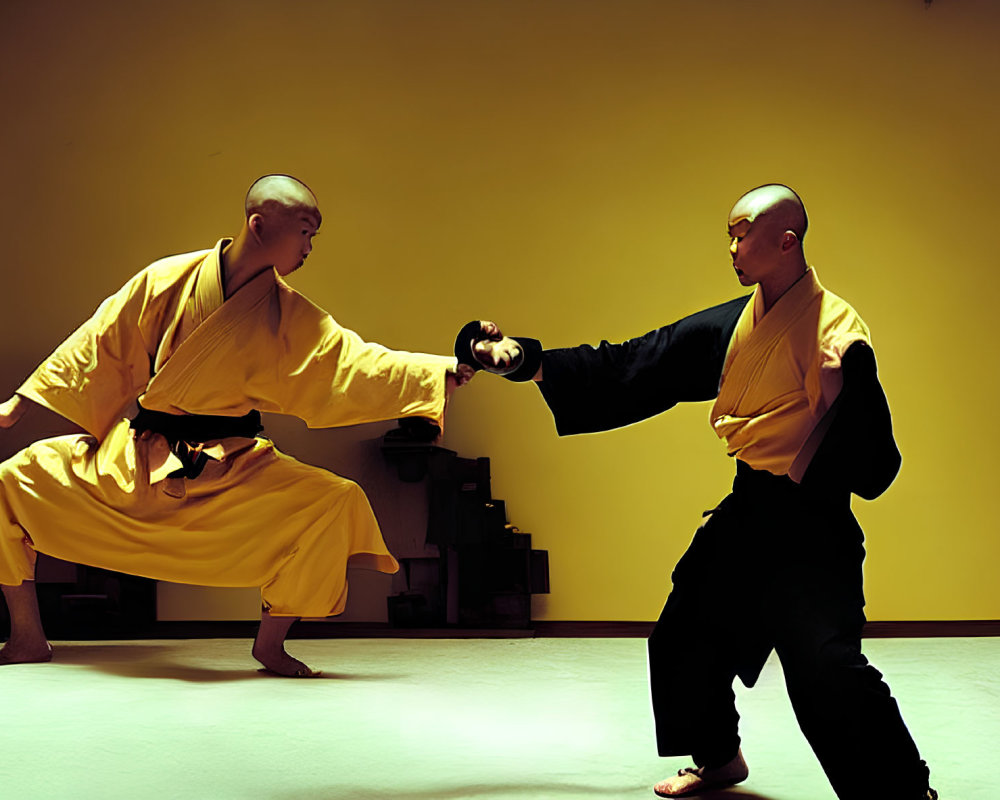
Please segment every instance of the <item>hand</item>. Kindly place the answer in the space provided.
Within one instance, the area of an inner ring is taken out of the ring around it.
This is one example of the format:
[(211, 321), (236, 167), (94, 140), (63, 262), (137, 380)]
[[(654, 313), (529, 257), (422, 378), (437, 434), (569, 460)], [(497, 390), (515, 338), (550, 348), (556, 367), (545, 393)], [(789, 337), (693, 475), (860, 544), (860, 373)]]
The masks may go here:
[(475, 371), (470, 365), (459, 363), (455, 371), (448, 371), (446, 375), (446, 388), (448, 395), (457, 388), (465, 385), (474, 377)]
[(473, 370), (483, 369), (517, 383), (529, 380), (542, 381), (542, 349), (539, 341), (525, 337), (512, 338), (503, 335), (496, 323), (485, 320), (473, 320), (462, 327), (456, 337), (454, 351), (459, 364), (468, 364)]
[(476, 337), (479, 339), (486, 339), (494, 341), (501, 341), (504, 337), (497, 324), (494, 321), (480, 320), (480, 336)]
[(15, 395), (0, 405), (0, 428), (9, 428), (16, 424), (23, 415), (26, 410), (27, 405), (19, 395)]
[(522, 355), (521, 348), (515, 340), (504, 336), (495, 322), (480, 320), (481, 334), (473, 344), (472, 349), (474, 357), (487, 369), (508, 370)]

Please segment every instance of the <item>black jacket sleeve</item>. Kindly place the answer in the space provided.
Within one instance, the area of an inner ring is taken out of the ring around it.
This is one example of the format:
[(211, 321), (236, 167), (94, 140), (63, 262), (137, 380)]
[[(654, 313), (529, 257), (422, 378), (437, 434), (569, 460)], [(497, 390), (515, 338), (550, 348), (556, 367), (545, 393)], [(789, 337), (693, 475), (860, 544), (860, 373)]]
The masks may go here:
[(864, 342), (851, 344), (842, 359), (843, 386), (840, 393), (828, 412), (832, 420), (802, 480), (802, 484), (833, 489), (845, 488), (867, 500), (875, 499), (891, 485), (901, 467), (901, 456), (894, 440), (890, 411), (886, 397), (877, 376), (877, 367), (873, 349)]
[(745, 296), (691, 315), (672, 324), (619, 344), (603, 341), (596, 347), (585, 345), (573, 348), (547, 350), (542, 353), (543, 380), (539, 387), (554, 416), (558, 434), (563, 435), (601, 431), (624, 426), (656, 415), (683, 401), (704, 401), (717, 396), (726, 353), (737, 321), (750, 296)]

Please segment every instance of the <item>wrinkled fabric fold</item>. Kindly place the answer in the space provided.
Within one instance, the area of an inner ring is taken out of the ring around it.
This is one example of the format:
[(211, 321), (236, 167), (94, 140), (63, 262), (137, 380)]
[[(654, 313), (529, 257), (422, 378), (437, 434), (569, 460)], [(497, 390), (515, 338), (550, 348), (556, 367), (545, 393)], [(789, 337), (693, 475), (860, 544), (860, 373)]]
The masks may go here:
[(765, 314), (760, 287), (741, 312), (728, 348), (718, 394), (709, 417), (716, 434), (726, 441), (728, 454), (756, 468), (800, 480), (809, 464), (810, 453), (799, 455), (809, 437), (838, 396), (842, 383), (841, 360), (850, 345), (858, 341), (870, 342), (868, 328), (852, 307), (821, 285), (811, 267)]

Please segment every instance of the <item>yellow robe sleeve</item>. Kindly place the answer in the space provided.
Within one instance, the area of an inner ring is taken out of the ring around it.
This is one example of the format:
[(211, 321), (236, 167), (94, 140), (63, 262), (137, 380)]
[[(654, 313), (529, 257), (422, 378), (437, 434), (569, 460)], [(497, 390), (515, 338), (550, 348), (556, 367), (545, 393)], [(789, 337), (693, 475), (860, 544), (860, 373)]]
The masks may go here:
[(147, 277), (145, 271), (132, 279), (120, 290), (102, 303), (91, 317), (71, 334), (29, 377), (18, 389), (17, 393), (65, 417), (100, 439), (108, 433), (150, 378), (150, 355), (143, 336), (137, 333), (145, 304)]
[(455, 368), (455, 357), (391, 350), (381, 345), (365, 341), (356, 333), (339, 325), (331, 316), (291, 289), (279, 283), (280, 318), (275, 381), (254, 394), (262, 395), (261, 409), (300, 417), (311, 427), (332, 427), (414, 416), (427, 417), (443, 427), (446, 372)]

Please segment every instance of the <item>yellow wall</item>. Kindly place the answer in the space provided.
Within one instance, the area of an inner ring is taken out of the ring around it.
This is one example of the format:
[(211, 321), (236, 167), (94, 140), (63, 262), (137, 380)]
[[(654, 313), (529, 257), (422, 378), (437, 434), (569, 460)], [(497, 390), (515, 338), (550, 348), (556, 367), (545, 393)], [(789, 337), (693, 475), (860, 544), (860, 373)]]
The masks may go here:
[[(0, 61), (4, 298), (0, 320), (0, 376), (7, 392), (92, 308), (140, 266), (166, 253), (205, 247), (237, 229), (245, 185), (264, 171), (292, 171), (314, 186), (327, 217), (315, 253), (294, 283), (348, 326), (391, 346), (441, 351), (464, 321), (484, 315), (553, 346), (631, 336), (740, 293), (729, 268), (723, 224), (731, 203), (746, 189), (769, 180), (790, 183), (804, 196), (813, 219), (806, 250), (827, 285), (853, 302), (871, 327), (905, 462), (896, 485), (875, 504), (855, 503), (869, 537), (867, 588), (872, 619), (1000, 618), (990, 405), (999, 390), (992, 323), (997, 307), (997, 164), (1000, 7), (991, 2), (720, 0), (710, 3), (664, 0), (269, 2), (251, 0), (39, 2), (0, 5)], [(550, 551), (553, 593), (537, 604), (542, 619), (653, 619), (668, 589), (670, 570), (705, 510), (724, 494), (732, 469), (699, 404), (615, 433), (559, 440), (535, 389), (481, 377), (457, 397), (445, 443), (464, 454), (492, 456), (495, 494), (506, 499), (512, 520)]]

